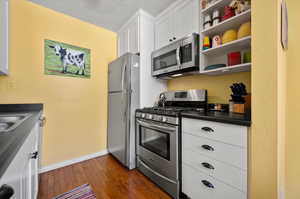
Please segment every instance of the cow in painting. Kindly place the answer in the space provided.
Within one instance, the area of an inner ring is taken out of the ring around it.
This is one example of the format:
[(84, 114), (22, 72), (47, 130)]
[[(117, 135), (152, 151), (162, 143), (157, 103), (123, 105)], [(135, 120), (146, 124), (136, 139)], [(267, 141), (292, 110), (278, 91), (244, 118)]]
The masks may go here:
[(79, 75), (81, 70), (81, 75), (85, 75), (85, 58), (84, 60), (85, 55), (83, 52), (65, 48), (59, 45), (52, 46), (51, 44), (50, 48), (54, 49), (55, 54), (60, 57), (61, 62), (63, 67), (63, 73), (67, 73), (68, 69), (68, 66), (72, 65), (78, 67), (76, 74)]

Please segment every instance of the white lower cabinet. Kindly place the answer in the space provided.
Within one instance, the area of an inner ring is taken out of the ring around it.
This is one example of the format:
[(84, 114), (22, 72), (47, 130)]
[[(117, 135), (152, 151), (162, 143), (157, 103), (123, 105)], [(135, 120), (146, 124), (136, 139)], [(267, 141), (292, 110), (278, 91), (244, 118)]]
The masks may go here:
[(39, 122), (37, 122), (14, 158), (0, 180), (0, 187), (4, 185), (8, 185), (14, 192), (13, 196), (9, 199), (37, 199), (38, 189), (38, 152), (38, 138), (40, 131)]
[(184, 154), (182, 156), (185, 163), (192, 166), (194, 169), (207, 175), (211, 176), (220, 181), (235, 187), (240, 190), (246, 192), (247, 190), (247, 171), (232, 166), (217, 160), (209, 158), (209, 157), (197, 154), (196, 152), (189, 150), (184, 150)]
[[(182, 118), (182, 125), (182, 192), (192, 199), (198, 199), (202, 198), (209, 199), (247, 199), (247, 175), (247, 161), (248, 155), (247, 144), (248, 138), (247, 140), (248, 129), (245, 127), (234, 125), (192, 119)], [(221, 139), (228, 134), (229, 138)]]
[(247, 199), (247, 194), (243, 192), (242, 192), (235, 188), (219, 181), (207, 175), (206, 175), (183, 163), (182, 178), (182, 189), (185, 194), (192, 199), (243, 199)]

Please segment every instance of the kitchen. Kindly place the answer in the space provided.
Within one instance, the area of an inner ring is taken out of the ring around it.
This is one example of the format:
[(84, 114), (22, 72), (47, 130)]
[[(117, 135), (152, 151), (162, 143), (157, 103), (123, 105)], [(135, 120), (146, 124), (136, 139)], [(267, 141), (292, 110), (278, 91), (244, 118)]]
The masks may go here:
[[(211, 125), (227, 122), (223, 118), (208, 124), (210, 118), (183, 118), (181, 125), (182, 135), (188, 135), (181, 140), (190, 143), (191, 148), (196, 140), (205, 140), (215, 147), (221, 142), (225, 146), (237, 146), (243, 155), (234, 158), (238, 150), (233, 150), (232, 157), (220, 154), (216, 157), (209, 156), (207, 160), (213, 160), (215, 168), (220, 163), (227, 168), (240, 168), (236, 170), (246, 174), (246, 178), (236, 178), (244, 183), (232, 183), (233, 178), (221, 176), (227, 173), (222, 171), (220, 177), (217, 172), (207, 173), (203, 170), (195, 173), (204, 176), (205, 180), (200, 187), (206, 187), (211, 195), (219, 192), (214, 190), (210, 191), (211, 184), (216, 188), (221, 187), (223, 195), (233, 193), (231, 188), (249, 198), (298, 198), (299, 190), (295, 187), (299, 165), (296, 155), (298, 134), (294, 133), (298, 119), (294, 112), (299, 109), (296, 100), (297, 70), (297, 10), (299, 3), (287, 0), (289, 11), (289, 43), (288, 50), (283, 50), (281, 43), (281, 1), (251, 1), (251, 11), (241, 13), (241, 18), (229, 18), (227, 22), (220, 22), (216, 29), (212, 27), (202, 30), (206, 12), (212, 14), (213, 10), (202, 10), (200, 1), (167, 1), (158, 9), (154, 9), (145, 2), (141, 5), (129, 4), (120, 4), (120, 11), (112, 6), (104, 9), (99, 22), (108, 21), (107, 29), (99, 27), (97, 20), (92, 21), (82, 15), (74, 16), (75, 10), (88, 9), (93, 10), (93, 6), (80, 4), (80, 1), (66, 7), (63, 3), (49, 3), (45, 1), (43, 6), (27, 1), (10, 0), (9, 17), (9, 51), (1, 46), (1, 55), (10, 52), (6, 55), (9, 65), (9, 75), (0, 77), (1, 104), (38, 104), (32, 111), (37, 111), (36, 120), (44, 125), (42, 134), (39, 197), (44, 198), (51, 198), (85, 184), (90, 184), (98, 198), (165, 198), (172, 196), (161, 186), (156, 186), (157, 182), (136, 169), (129, 172), (111, 156), (107, 156), (107, 140), (109, 125), (109, 64), (129, 51), (134, 54), (139, 53), (140, 77), (140, 104), (138, 108), (153, 107), (162, 92), (171, 91), (207, 90), (207, 102), (203, 96), (201, 101), (216, 105), (211, 109), (223, 109), (223, 104), (228, 104), (232, 93), (230, 86), (234, 83), (245, 83), (247, 93), (251, 93), (251, 119), (247, 126), (224, 123), (242, 129), (238, 136), (247, 135), (241, 138), (235, 138), (239, 143), (231, 144), (230, 136), (235, 130), (230, 130), (228, 136), (214, 138), (199, 138), (193, 134), (193, 126), (201, 129), (202, 122), (215, 130), (219, 128)], [(180, 72), (170, 79), (152, 77), (152, 52), (177, 41), (192, 33), (199, 33), (200, 70), (199, 74), (185, 74), (179, 77)], [(54, 51), (44, 46), (45, 39), (59, 41), (91, 49), (91, 62), (90, 78), (84, 79), (46, 75), (43, 68), (44, 56), (49, 51), (55, 57)], [(233, 28), (238, 31), (240, 25), (249, 20), (251, 16), (251, 38), (245, 37), (237, 47), (229, 42), (225, 46), (203, 50), (204, 36), (213, 34), (217, 29), (219, 34)], [(207, 65), (227, 64), (227, 54), (232, 50), (250, 49), (251, 46), (251, 64), (243, 59), (245, 52), (241, 52), (241, 64), (237, 66), (204, 70)], [(204, 197), (210, 198), (215, 196), (198, 196), (197, 189), (187, 186), (192, 180), (194, 170), (188, 167), (185, 179), (182, 183), (183, 192), (191, 198)], [(118, 26), (113, 27), (105, 9), (117, 12), (124, 11), (129, 13)], [(161, 104), (177, 103), (166, 94)], [(188, 92), (172, 93), (181, 99), (189, 97)], [(216, 1), (216, 5), (225, 6), (232, 1)], [(194, 159), (183, 155), (181, 161), (190, 161)], [(9, 184), (1, 177), (1, 184)], [(26, 119), (16, 130), (26, 124)], [(46, 122), (39, 116), (46, 116)], [(146, 12), (147, 7), (153, 16)], [(238, 159), (242, 159), (240, 163), (235, 164)], [(7, 108), (1, 107), (1, 113)], [(193, 153), (188, 153), (189, 157), (193, 157)], [(1, 135), (0, 141), (5, 138)], [(189, 166), (194, 163), (185, 163)], [(215, 198), (221, 197), (217, 194)]]

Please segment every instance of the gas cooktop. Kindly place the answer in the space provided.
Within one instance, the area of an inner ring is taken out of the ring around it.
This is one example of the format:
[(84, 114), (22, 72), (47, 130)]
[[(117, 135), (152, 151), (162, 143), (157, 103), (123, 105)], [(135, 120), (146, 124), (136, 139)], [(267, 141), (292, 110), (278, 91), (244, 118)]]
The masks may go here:
[(169, 106), (167, 107), (148, 107), (141, 109), (136, 110), (139, 112), (140, 112), (152, 114), (164, 115), (171, 116), (179, 116), (181, 112), (186, 111), (190, 111), (201, 112), (201, 113), (205, 112), (205, 108), (186, 107), (173, 107)]

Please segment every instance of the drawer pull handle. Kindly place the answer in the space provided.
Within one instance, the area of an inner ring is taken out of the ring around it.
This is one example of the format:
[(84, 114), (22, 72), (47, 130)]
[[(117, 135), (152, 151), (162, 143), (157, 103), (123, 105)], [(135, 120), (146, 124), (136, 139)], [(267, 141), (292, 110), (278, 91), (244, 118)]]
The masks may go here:
[(207, 168), (208, 169), (214, 170), (215, 168), (210, 164), (206, 162), (202, 162), (204, 163), (201, 163), (203, 167)]
[(210, 151), (214, 151), (214, 148), (208, 145), (202, 145), (201, 147), (206, 150)]
[(209, 127), (208, 127), (202, 127), (201, 130), (211, 133), (215, 131), (211, 128)]
[(207, 180), (203, 180), (200, 182), (204, 183), (202, 184), (209, 188), (214, 189), (214, 185), (208, 181)]

